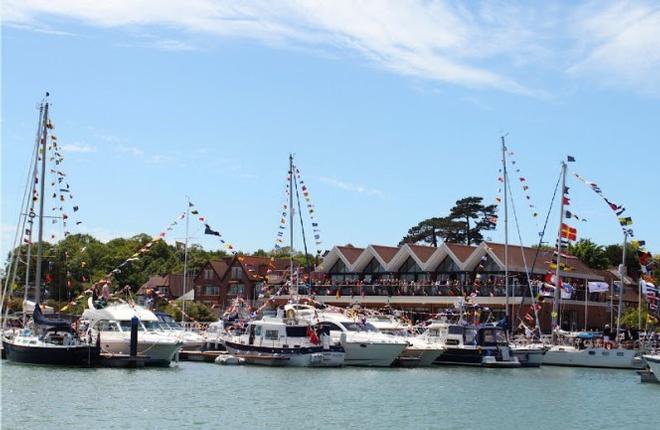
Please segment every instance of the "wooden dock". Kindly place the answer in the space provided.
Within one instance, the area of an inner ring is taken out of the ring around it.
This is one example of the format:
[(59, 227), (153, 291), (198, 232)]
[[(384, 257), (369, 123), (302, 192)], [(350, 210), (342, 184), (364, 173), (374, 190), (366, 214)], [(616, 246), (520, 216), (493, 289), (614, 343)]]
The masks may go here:
[(217, 357), (223, 355), (228, 355), (227, 351), (216, 351), (212, 350), (206, 351), (182, 350), (179, 353), (179, 360), (182, 361), (205, 362), (209, 363), (213, 363)]
[(143, 355), (132, 356), (128, 354), (115, 354), (102, 352), (100, 355), (99, 367), (124, 368), (141, 368), (145, 367), (145, 362), (150, 357)]

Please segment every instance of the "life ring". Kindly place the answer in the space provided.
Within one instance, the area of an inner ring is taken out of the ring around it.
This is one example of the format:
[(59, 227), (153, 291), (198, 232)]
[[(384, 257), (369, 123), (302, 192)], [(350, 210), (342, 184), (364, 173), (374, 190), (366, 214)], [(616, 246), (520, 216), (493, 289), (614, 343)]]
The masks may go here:
[(295, 317), (295, 310), (293, 309), (287, 309), (286, 313), (286, 317), (289, 319), (294, 319)]
[(611, 342), (607, 342), (606, 344), (605, 342), (605, 349), (607, 350), (611, 350), (613, 346)]

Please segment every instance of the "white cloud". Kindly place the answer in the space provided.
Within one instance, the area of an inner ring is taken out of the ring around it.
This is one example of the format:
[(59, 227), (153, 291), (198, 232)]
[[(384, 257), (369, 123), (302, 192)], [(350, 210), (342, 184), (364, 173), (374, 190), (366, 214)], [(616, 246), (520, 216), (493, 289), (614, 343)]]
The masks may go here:
[(88, 144), (78, 143), (74, 143), (70, 144), (64, 144), (60, 147), (66, 152), (70, 152), (87, 153), (96, 152), (96, 147)]
[[(454, 2), (447, 0), (278, 0), (117, 0), (104, 2), (89, 0), (4, 0), (3, 6), (4, 23), (42, 28), (49, 18), (68, 18), (90, 25), (107, 28), (123, 27), (146, 30), (152, 35), (131, 45), (171, 51), (182, 51), (196, 49), (187, 39), (201, 35), (252, 39), (272, 46), (294, 48), (329, 56), (355, 55), (391, 72), (428, 80), (476, 88), (496, 89), (515, 93), (546, 97), (545, 91), (532, 88), (536, 79), (574, 77), (588, 83), (595, 77), (613, 85), (660, 92), (660, 15), (658, 4), (650, 1), (622, 2), (599, 1), (578, 5), (542, 2), (525, 4), (511, 1)], [(152, 36), (166, 33), (167, 37)]]
[(385, 193), (382, 191), (374, 188), (370, 188), (362, 185), (353, 183), (346, 181), (328, 177), (320, 177), (319, 180), (324, 183), (334, 187), (340, 189), (347, 191), (368, 195), (381, 198), (385, 198)]
[[(530, 31), (521, 31), (522, 26), (510, 26), (515, 9), (507, 7), (507, 14), (495, 14), (487, 7), (472, 13), (460, 5), (439, 1), (374, 1), (330, 0), (310, 2), (292, 0), (276, 2), (263, 0), (241, 1), (215, 0), (185, 0), (164, 2), (156, 0), (122, 0), (107, 2), (64, 0), (5, 0), (10, 11), (9, 22), (34, 23), (46, 16), (66, 17), (102, 27), (141, 26), (160, 26), (175, 27), (189, 32), (256, 39), (271, 44), (281, 44), (349, 50), (360, 54), (376, 64), (398, 73), (473, 87), (495, 88), (522, 93), (531, 92), (512, 78), (480, 66), (479, 60), (520, 50), (524, 46), (535, 46), (529, 42)], [(164, 39), (158, 43), (160, 49), (191, 49), (191, 45), (183, 41)]]
[(576, 21), (575, 32), (587, 47), (586, 57), (571, 66), (569, 72), (576, 75), (596, 76), (607, 85), (633, 88), (643, 92), (660, 95), (660, 7), (657, 3), (635, 2), (615, 2), (602, 9), (602, 3), (591, 4), (578, 12)]
[(142, 149), (132, 146), (122, 144), (113, 146), (113, 150), (114, 150), (121, 153), (127, 153), (133, 156), (137, 157), (141, 157), (144, 155), (144, 151)]

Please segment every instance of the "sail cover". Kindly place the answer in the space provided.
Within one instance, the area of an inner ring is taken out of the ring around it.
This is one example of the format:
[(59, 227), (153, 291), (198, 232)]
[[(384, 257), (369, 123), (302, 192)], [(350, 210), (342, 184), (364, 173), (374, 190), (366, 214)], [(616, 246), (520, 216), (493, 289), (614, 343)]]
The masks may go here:
[(33, 316), (33, 320), (35, 324), (42, 326), (49, 326), (57, 329), (72, 330), (69, 322), (62, 319), (49, 319), (44, 316), (42, 312), (39, 304), (36, 304), (34, 309)]

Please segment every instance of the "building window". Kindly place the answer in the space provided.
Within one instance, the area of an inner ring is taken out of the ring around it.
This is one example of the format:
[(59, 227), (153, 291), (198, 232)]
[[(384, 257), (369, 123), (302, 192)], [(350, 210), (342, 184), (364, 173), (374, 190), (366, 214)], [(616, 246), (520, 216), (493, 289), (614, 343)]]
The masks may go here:
[(220, 293), (220, 288), (217, 286), (206, 286), (204, 290), (204, 295), (210, 296), (219, 295)]
[(168, 287), (160, 287), (159, 290), (164, 296), (169, 296), (170, 292)]
[(232, 267), (231, 270), (231, 279), (235, 280), (240, 279), (242, 278), (242, 274), (243, 272), (242, 267), (238, 266), (236, 267)]
[(207, 280), (212, 280), (213, 278), (213, 270), (211, 269), (205, 269), (204, 272), (204, 279)]
[(436, 267), (436, 272), (445, 273), (451, 273), (460, 272), (461, 270), (458, 266), (452, 259), (451, 257), (447, 256), (442, 260), (442, 262)]
[(234, 284), (230, 286), (228, 294), (233, 295), (243, 295), (244, 293), (245, 288), (244, 284)]

